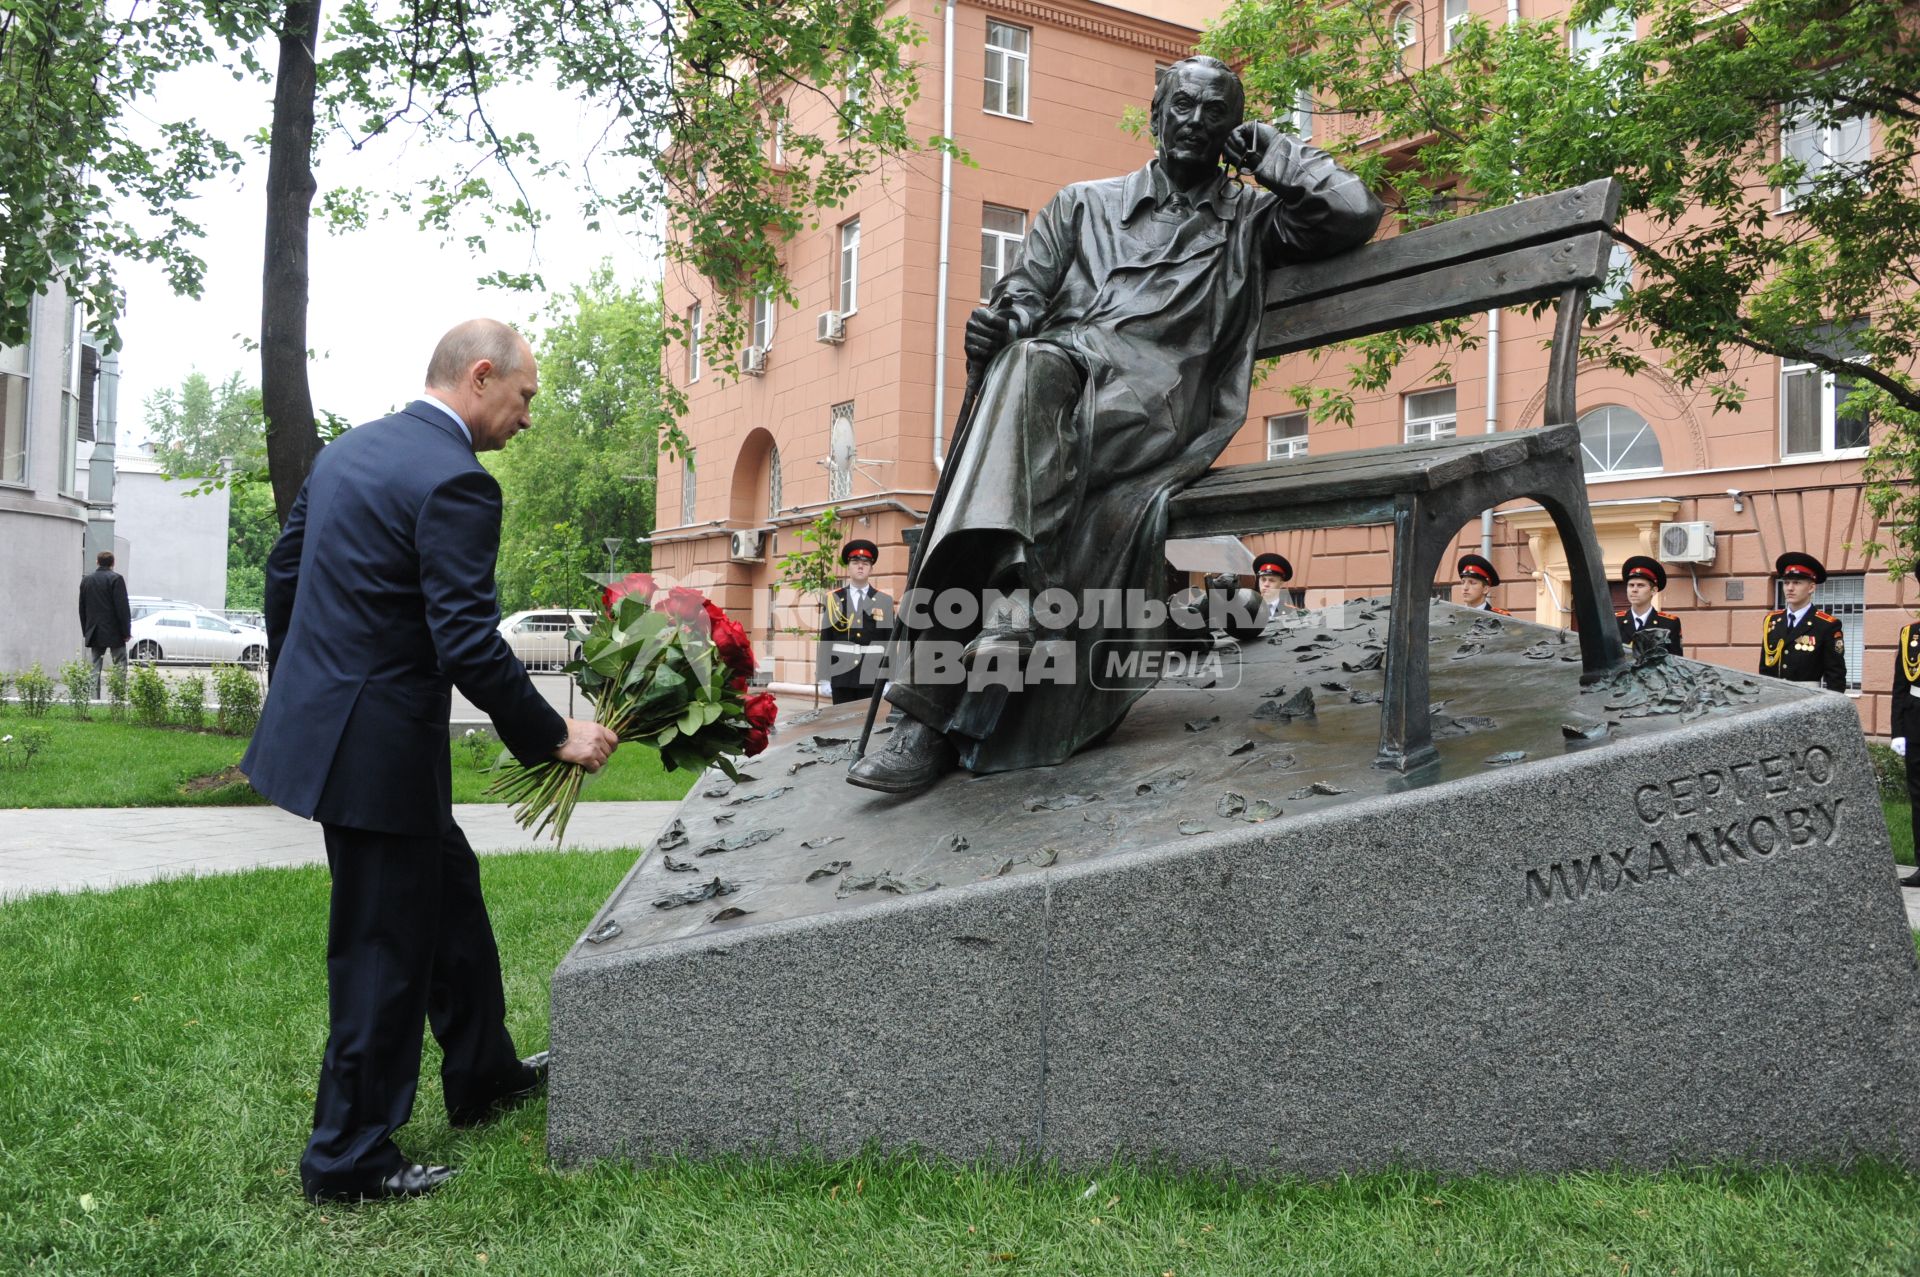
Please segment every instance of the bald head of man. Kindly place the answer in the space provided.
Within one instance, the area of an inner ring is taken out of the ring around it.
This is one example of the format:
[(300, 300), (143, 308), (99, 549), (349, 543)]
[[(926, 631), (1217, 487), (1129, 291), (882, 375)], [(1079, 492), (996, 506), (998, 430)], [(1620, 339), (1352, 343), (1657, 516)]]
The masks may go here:
[(469, 429), (475, 452), (501, 449), (518, 432), (530, 426), (529, 407), (538, 390), (537, 365), (530, 345), (515, 329), (499, 321), (481, 318), (460, 323), (441, 338), (430, 360), (426, 378), (426, 391), (458, 413)]

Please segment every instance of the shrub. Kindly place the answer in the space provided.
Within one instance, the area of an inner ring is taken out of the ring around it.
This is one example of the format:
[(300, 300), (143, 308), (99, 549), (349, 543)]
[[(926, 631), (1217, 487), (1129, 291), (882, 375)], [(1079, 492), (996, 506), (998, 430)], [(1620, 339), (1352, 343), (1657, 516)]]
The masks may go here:
[(54, 698), (56, 684), (52, 678), (45, 674), (39, 663), (35, 662), (28, 670), (17, 675), (15, 681), (22, 710), (30, 717), (42, 717), (46, 715)]
[(216, 726), (223, 733), (249, 735), (260, 718), (261, 696), (258, 679), (251, 669), (238, 665), (218, 665), (214, 669), (215, 691), (218, 702)]
[(7, 690), (12, 682), (12, 676), (0, 670), (0, 713), (4, 713), (7, 704), (6, 697)]
[(199, 674), (180, 678), (174, 685), (172, 696), (173, 717), (180, 725), (197, 728), (204, 725), (205, 713), (206, 679)]
[(129, 670), (124, 664), (114, 663), (109, 667), (106, 677), (110, 716), (116, 721), (124, 721), (127, 716), (129, 689)]
[(31, 764), (35, 756), (46, 749), (51, 742), (52, 734), (47, 728), (35, 726), (23, 726), (14, 733), (0, 736), (0, 765), (10, 770), (23, 770)]
[[(1868, 751), (1873, 765), (1880, 797), (1889, 800), (1904, 800), (1908, 796), (1904, 759), (1894, 753), (1890, 747), (1869, 742)], [(1920, 741), (1909, 741), (1909, 747), (1920, 747)]]
[(459, 740), (460, 745), (468, 754), (471, 765), (475, 771), (485, 771), (491, 766), (496, 755), (499, 743), (493, 735), (480, 729), (468, 728)]
[(75, 718), (84, 719), (90, 717), (90, 707), (96, 681), (96, 673), (90, 661), (76, 658), (65, 663), (61, 668), (60, 675), (69, 705)]
[(168, 691), (166, 683), (151, 665), (143, 664), (138, 666), (131, 679), (129, 697), (134, 717), (138, 723), (149, 726), (160, 726), (166, 724), (168, 709)]

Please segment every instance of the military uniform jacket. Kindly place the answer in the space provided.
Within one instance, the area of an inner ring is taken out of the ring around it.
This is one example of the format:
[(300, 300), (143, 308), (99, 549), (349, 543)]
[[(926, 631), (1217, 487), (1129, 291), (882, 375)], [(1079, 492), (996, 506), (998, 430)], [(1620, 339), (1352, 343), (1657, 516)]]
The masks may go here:
[(1830, 613), (1810, 607), (1796, 627), (1788, 624), (1789, 613), (1783, 610), (1769, 613), (1763, 623), (1759, 673), (1798, 682), (1818, 682), (1830, 690), (1845, 692), (1847, 680), (1841, 622)]
[[(1643, 628), (1647, 630), (1663, 630), (1668, 632), (1667, 651), (1674, 656), (1683, 656), (1681, 622), (1676, 615), (1655, 609), (1650, 611)], [(1632, 609), (1616, 610), (1616, 617), (1622, 644), (1631, 652), (1636, 631)]]
[[(850, 608), (848, 587), (843, 586), (829, 593), (819, 633), (818, 678), (837, 688), (851, 687), (870, 688), (873, 680), (862, 673), (862, 664), (871, 670), (876, 664), (894, 624), (895, 601), (882, 591), (869, 587), (857, 615)], [(848, 658), (859, 658), (857, 664)]]
[(1892, 736), (1907, 737), (1911, 745), (1920, 745), (1914, 738), (1920, 731), (1920, 623), (1908, 623), (1900, 632), (1894, 655), (1894, 677), (1892, 687)]

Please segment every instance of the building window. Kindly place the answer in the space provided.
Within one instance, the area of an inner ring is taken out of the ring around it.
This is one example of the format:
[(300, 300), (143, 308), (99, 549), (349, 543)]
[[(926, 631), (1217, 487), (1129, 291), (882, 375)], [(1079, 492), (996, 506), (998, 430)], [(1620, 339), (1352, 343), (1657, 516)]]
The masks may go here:
[(860, 220), (856, 218), (841, 225), (838, 270), (838, 310), (843, 316), (856, 313), (859, 270)]
[(850, 401), (832, 406), (828, 458), (829, 480), (829, 501), (840, 501), (851, 498), (852, 478), (856, 455), (853, 421), (854, 403)]
[(1855, 385), (1852, 379), (1827, 372), (1806, 361), (1782, 360), (1782, 458), (1860, 453), (1869, 444), (1869, 422), (1862, 412), (1848, 410), (1848, 402)]
[(1814, 104), (1803, 103), (1783, 111), (1780, 139), (1782, 161), (1797, 161), (1800, 171), (1791, 181), (1779, 188), (1779, 207), (1783, 211), (1792, 209), (1811, 194), (1819, 177), (1828, 170), (1864, 166), (1870, 157), (1869, 125), (1866, 117), (1855, 117), (1822, 123)]
[(1456, 48), (1462, 36), (1465, 24), (1470, 16), (1469, 0), (1444, 0), (1444, 49), (1449, 52)]
[(29, 346), (0, 348), (0, 482), (24, 483), (26, 478), (28, 424), (26, 417)]
[(988, 298), (999, 279), (1019, 264), (1024, 242), (1026, 215), (1024, 211), (988, 204), (983, 206), (981, 277), (981, 298)]
[(1453, 438), (1456, 432), (1456, 391), (1452, 386), (1407, 394), (1404, 398), (1406, 441), (1411, 443)]
[(1303, 88), (1296, 91), (1289, 119), (1295, 135), (1304, 141), (1311, 141), (1313, 134), (1313, 125), (1315, 104), (1310, 88)]
[(687, 366), (689, 383), (699, 380), (701, 373), (701, 351), (703, 335), (703, 315), (701, 303), (694, 303), (688, 312), (687, 333)]
[(63, 343), (59, 414), (59, 436), (60, 456), (57, 490), (64, 494), (79, 497), (80, 483), (77, 473), (77, 447), (80, 434), (79, 410), (81, 397), (82, 349), (81, 311), (79, 305), (68, 305), (66, 309)]
[(1632, 42), (1634, 35), (1634, 18), (1620, 7), (1611, 7), (1604, 11), (1593, 23), (1572, 26), (1569, 30), (1569, 47), (1574, 60), (1589, 67), (1595, 67), (1610, 51)]
[(777, 445), (771, 447), (769, 455), (769, 480), (768, 519), (776, 519), (780, 514), (783, 501), (783, 482), (781, 456)]
[(1607, 272), (1603, 285), (1588, 294), (1588, 313), (1598, 313), (1613, 309), (1632, 287), (1633, 273), (1633, 261), (1631, 253), (1626, 246), (1616, 242), (1610, 248)]
[(990, 113), (1025, 119), (1027, 115), (1028, 93), (1028, 69), (1031, 32), (1026, 29), (990, 19), (987, 23), (984, 80), (984, 109)]
[[(1856, 692), (1862, 688), (1864, 659), (1864, 619), (1865, 605), (1864, 574), (1830, 574), (1826, 582), (1815, 587), (1810, 606), (1835, 616), (1843, 625), (1843, 647), (1847, 669), (1847, 689)], [(1776, 579), (1773, 590), (1773, 608), (1781, 611), (1786, 605), (1780, 584)]]
[(1171, 64), (1156, 61), (1154, 68), (1154, 89), (1157, 91), (1164, 77), (1171, 69)]
[(775, 299), (773, 291), (769, 290), (755, 296), (753, 305), (752, 334), (751, 344), (763, 350), (770, 348), (775, 333)]
[(1267, 460), (1307, 456), (1308, 452), (1308, 415), (1303, 412), (1266, 417)]
[(695, 451), (689, 447), (684, 459), (681, 499), (681, 525), (691, 525), (695, 520), (697, 491)]
[(1398, 69), (1404, 70), (1408, 63), (1410, 51), (1415, 49), (1419, 41), (1419, 29), (1417, 13), (1413, 5), (1407, 3), (1395, 9), (1390, 17), (1390, 27), (1396, 48), (1395, 64)]
[(1585, 476), (1591, 478), (1631, 473), (1657, 472), (1664, 463), (1658, 440), (1648, 423), (1637, 413), (1625, 407), (1610, 405), (1593, 409), (1578, 418)]
[(785, 134), (786, 128), (786, 117), (784, 104), (775, 103), (774, 114), (771, 123), (771, 162), (774, 167), (784, 167), (787, 163)]

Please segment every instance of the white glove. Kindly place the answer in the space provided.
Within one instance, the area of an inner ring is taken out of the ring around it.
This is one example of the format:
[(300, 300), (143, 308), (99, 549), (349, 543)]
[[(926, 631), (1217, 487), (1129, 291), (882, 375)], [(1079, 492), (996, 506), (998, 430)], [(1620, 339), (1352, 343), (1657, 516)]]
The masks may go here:
[(1907, 751), (1907, 743), (1905, 737), (1893, 737), (1890, 741), (1890, 745), (1894, 753), (1898, 756), (1905, 758)]

